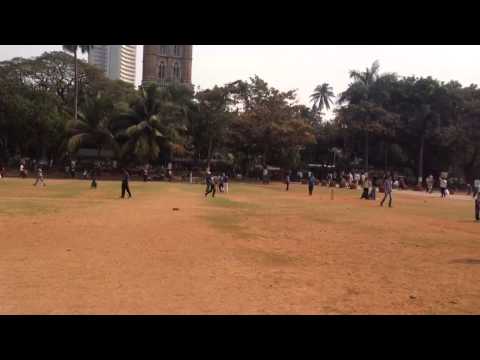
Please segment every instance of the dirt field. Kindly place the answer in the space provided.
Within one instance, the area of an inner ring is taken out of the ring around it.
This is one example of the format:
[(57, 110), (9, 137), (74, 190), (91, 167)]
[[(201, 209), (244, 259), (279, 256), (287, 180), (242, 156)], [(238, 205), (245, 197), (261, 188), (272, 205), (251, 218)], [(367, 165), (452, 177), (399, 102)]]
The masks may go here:
[(379, 207), (379, 202), (361, 200), (359, 191), (335, 189), (334, 200), (330, 200), (330, 189), (318, 187), (310, 198), (305, 185), (293, 185), (288, 193), (281, 184), (262, 185), (230, 184), (230, 194), (204, 199), (201, 185), (132, 182), (133, 199), (119, 199), (120, 183), (100, 181), (98, 190), (90, 190), (88, 181), (77, 180), (47, 180), (47, 188), (34, 188), (32, 179), (7, 179), (0, 180), (0, 314), (468, 314), (480, 312), (480, 225), (473, 219), (473, 200), (463, 197), (443, 199), (436, 196), (395, 192), (393, 209)]

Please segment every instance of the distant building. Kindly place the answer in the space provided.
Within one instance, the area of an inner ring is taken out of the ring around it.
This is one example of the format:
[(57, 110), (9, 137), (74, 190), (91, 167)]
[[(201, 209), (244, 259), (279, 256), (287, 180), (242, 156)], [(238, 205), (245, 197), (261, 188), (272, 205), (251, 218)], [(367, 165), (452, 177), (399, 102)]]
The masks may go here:
[(107, 77), (113, 80), (122, 80), (129, 83), (135, 84), (136, 76), (136, 45), (94, 45), (93, 49), (90, 50), (88, 58), (88, 62), (102, 70)]
[(193, 45), (144, 45), (143, 66), (143, 75), (142, 84), (154, 82), (162, 86), (172, 83), (180, 83), (192, 86), (191, 80), (192, 72), (192, 55)]

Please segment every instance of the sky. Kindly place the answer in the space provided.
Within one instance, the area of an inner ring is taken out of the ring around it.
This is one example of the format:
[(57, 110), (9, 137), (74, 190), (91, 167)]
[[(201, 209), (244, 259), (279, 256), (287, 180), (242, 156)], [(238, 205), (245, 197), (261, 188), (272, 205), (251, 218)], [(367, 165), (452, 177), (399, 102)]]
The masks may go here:
[[(192, 82), (203, 89), (241, 79), (246, 80), (252, 76), (257, 75), (275, 87), (285, 91), (297, 88), (299, 103), (310, 105), (309, 97), (316, 85), (326, 82), (330, 84), (336, 94), (345, 90), (350, 82), (348, 75), (349, 70), (363, 70), (376, 60), (380, 61), (380, 72), (394, 72), (403, 76), (431, 76), (443, 81), (457, 80), (463, 85), (480, 84), (480, 45), (437, 45), (433, 46), (411, 45), (241, 45), (193, 45), (193, 56)], [(0, 45), (0, 60), (7, 60), (16, 56), (28, 57), (37, 56), (46, 51), (61, 50), (61, 45)], [(137, 48), (137, 85), (141, 81), (143, 53), (140, 44)], [(326, 117), (331, 117), (331, 111)]]

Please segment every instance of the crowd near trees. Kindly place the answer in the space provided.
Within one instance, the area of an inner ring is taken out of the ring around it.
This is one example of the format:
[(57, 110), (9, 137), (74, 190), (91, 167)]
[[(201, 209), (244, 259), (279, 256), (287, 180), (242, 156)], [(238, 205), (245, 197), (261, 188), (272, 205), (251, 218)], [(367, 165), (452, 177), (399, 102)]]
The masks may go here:
[[(163, 164), (174, 159), (202, 160), (207, 164), (221, 160), (247, 175), (257, 165), (272, 165), (287, 169), (299, 169), (310, 163), (335, 165), (341, 169), (371, 169), (392, 170), (416, 178), (447, 171), (469, 181), (480, 175), (480, 90), (473, 84), (465, 87), (455, 81), (445, 83), (430, 77), (405, 77), (392, 73), (381, 73), (379, 63), (375, 62), (364, 71), (350, 70), (351, 84), (335, 97), (334, 89), (327, 83), (318, 84), (311, 96), (311, 107), (298, 104), (295, 90), (283, 91), (276, 89), (257, 76), (204, 90), (194, 90), (179, 84), (161, 88), (152, 83), (136, 90), (132, 84), (107, 79), (99, 70), (76, 58), (77, 50), (88, 51), (90, 46), (70, 44), (67, 52), (48, 52), (36, 58), (16, 58), (0, 63), (0, 162), (7, 164), (15, 159), (28, 158), (61, 161), (67, 152), (74, 154), (81, 148), (95, 149), (100, 158), (103, 150), (110, 150), (117, 161), (126, 164)], [(334, 117), (328, 121), (324, 120), (325, 112), (333, 109)]]

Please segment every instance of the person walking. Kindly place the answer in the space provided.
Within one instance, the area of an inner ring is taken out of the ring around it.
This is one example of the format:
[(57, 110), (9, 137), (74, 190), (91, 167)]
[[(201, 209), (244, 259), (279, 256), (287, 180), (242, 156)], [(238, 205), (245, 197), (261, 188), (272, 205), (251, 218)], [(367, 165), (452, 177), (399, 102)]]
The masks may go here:
[(37, 170), (37, 177), (35, 183), (32, 185), (36, 186), (40, 182), (44, 185), (42, 186), (46, 186), (46, 185), (44, 181), (43, 173), (42, 168), (40, 165)]
[(125, 198), (125, 192), (127, 192), (130, 199), (132, 196), (129, 187), (129, 183), (130, 175), (126, 168), (122, 168), (123, 172), (121, 192), (121, 198)]
[(384, 196), (380, 204), (382, 207), (388, 195), (389, 199), (389, 206), (391, 209), (392, 205), (392, 179), (391, 175), (389, 175), (385, 177), (384, 184)]
[(208, 171), (206, 177), (206, 187), (205, 196), (206, 198), (208, 194), (212, 193), (212, 199), (215, 195), (215, 186), (213, 177), (210, 172), (211, 171)]
[(440, 182), (441, 198), (445, 198), (446, 196), (447, 184), (448, 186), (447, 180), (444, 178), (440, 178)]
[(308, 188), (309, 194), (311, 197), (316, 183), (316, 179), (312, 173), (309, 173), (308, 180)]

